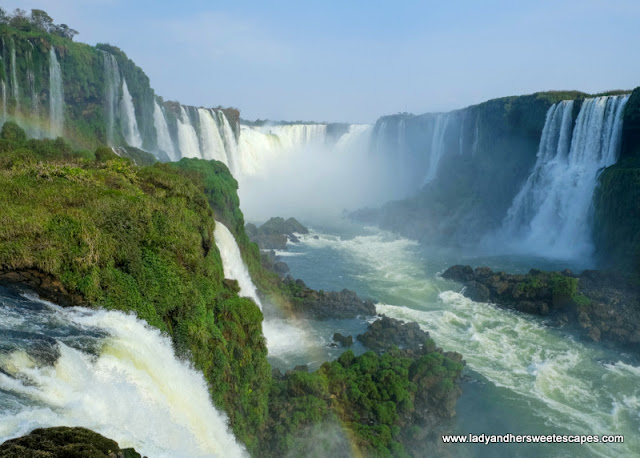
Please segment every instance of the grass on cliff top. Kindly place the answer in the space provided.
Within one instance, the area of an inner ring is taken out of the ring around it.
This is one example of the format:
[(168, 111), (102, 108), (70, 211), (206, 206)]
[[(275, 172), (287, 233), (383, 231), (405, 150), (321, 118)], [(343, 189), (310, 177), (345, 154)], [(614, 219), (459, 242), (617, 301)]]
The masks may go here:
[(257, 435), (264, 427), (267, 411), (267, 397), (270, 386), (270, 369), (266, 359), (266, 347), (261, 331), (262, 313), (252, 301), (237, 296), (237, 285), (223, 281), (222, 263), (213, 236), (215, 215), (200, 187), (173, 168), (159, 164), (149, 167), (137, 167), (130, 161), (99, 150), (97, 155), (75, 152), (61, 140), (28, 140), (14, 123), (5, 123), (0, 137), (0, 271), (36, 269), (58, 279), (69, 292), (82, 295), (88, 302), (111, 309), (133, 313), (171, 336), (180, 355), (189, 355), (215, 389), (211, 391), (214, 402), (228, 413), (236, 436), (251, 448), (257, 446)]

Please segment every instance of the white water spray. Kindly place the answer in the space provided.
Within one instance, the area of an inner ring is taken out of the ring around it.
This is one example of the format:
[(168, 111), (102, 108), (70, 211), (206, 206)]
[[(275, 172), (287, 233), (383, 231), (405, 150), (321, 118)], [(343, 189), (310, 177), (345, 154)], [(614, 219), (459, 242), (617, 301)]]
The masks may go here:
[[(157, 457), (244, 456), (245, 452), (228, 430), (225, 417), (212, 406), (206, 382), (201, 374), (185, 363), (176, 359), (171, 342), (159, 332), (131, 315), (111, 311), (63, 308), (34, 299), (12, 306), (3, 297), (2, 312), (2, 343), (13, 349), (0, 355), (0, 389), (4, 393), (0, 403), (0, 441), (23, 435), (38, 427), (63, 426), (84, 426), (118, 442), (121, 447), (134, 447), (144, 455)], [(53, 361), (42, 362), (42, 354), (54, 355)]]
[(181, 157), (194, 158), (200, 158), (202, 157), (196, 131), (192, 124), (189, 116), (184, 107), (180, 105), (180, 116), (177, 120), (178, 141)]

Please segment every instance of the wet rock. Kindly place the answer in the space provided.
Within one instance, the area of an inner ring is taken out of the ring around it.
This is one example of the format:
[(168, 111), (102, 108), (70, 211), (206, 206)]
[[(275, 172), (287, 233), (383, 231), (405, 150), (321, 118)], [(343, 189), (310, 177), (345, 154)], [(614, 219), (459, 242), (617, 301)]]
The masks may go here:
[(0, 457), (5, 458), (60, 458), (64, 457), (121, 458), (138, 458), (142, 457), (132, 448), (121, 449), (118, 443), (88, 429), (79, 427), (54, 427), (50, 428), (39, 428), (34, 430), (28, 435), (9, 440), (0, 445)]
[(430, 338), (428, 332), (423, 331), (417, 323), (413, 322), (405, 322), (388, 317), (380, 314), (380, 318), (369, 325), (366, 332), (356, 337), (361, 343), (370, 349), (379, 352), (387, 351), (394, 347), (406, 349), (415, 349), (420, 348), (428, 342)]
[(476, 302), (485, 302), (489, 301), (490, 297), (490, 292), (488, 288), (482, 284), (476, 281), (472, 281), (466, 285), (465, 296)]
[(449, 268), (441, 275), (445, 278), (463, 283), (466, 287), (463, 291), (464, 295), (477, 302), (491, 302), (497, 305), (530, 314), (555, 317), (556, 324), (564, 326), (568, 325), (581, 330), (588, 339), (596, 341), (611, 341), (621, 344), (625, 347), (640, 351), (640, 289), (637, 284), (637, 280), (622, 273), (605, 272), (586, 270), (578, 276), (568, 269), (558, 272), (546, 272), (532, 268), (527, 275), (513, 275), (502, 272), (493, 272), (489, 267), (480, 267), (473, 269), (469, 266), (456, 265)]
[(351, 347), (353, 343), (353, 338), (351, 335), (347, 336), (345, 336), (340, 333), (334, 333), (333, 338), (334, 341), (340, 344), (344, 347)]
[(345, 289), (339, 292), (332, 292), (318, 291), (308, 288), (304, 282), (299, 279), (295, 280), (289, 274), (283, 281), (283, 286), (289, 289), (293, 300), (291, 302), (291, 311), (297, 316), (322, 320), (327, 319), (340, 319), (355, 318), (359, 316), (372, 316), (376, 314), (376, 310), (373, 301), (360, 299), (355, 292)]
[(299, 243), (299, 238), (294, 234), (308, 234), (309, 230), (294, 218), (290, 218), (286, 220), (280, 217), (273, 217), (259, 227), (250, 223), (245, 226), (245, 230), (251, 241), (256, 242), (261, 250), (269, 250), (273, 249), (280, 250), (287, 250), (287, 241), (294, 243)]

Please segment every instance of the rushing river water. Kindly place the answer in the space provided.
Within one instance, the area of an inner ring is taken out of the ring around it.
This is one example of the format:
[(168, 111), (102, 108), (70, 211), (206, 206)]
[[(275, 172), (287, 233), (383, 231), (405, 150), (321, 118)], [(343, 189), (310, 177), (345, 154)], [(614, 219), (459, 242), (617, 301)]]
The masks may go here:
[[(461, 285), (442, 279), (438, 274), (454, 263), (466, 263), (474, 266), (485, 265), (510, 272), (525, 272), (532, 268), (560, 269), (567, 267), (561, 263), (532, 258), (488, 257), (465, 257), (445, 250), (422, 248), (417, 243), (374, 229), (343, 226), (338, 229), (323, 229), (302, 237), (301, 244), (290, 244), (288, 252), (282, 253), (294, 277), (301, 278), (312, 288), (328, 290), (354, 289), (360, 296), (376, 298), (378, 312), (399, 319), (415, 321), (431, 334), (440, 347), (462, 353), (467, 363), (463, 393), (457, 405), (457, 417), (450, 427), (452, 432), (460, 434), (625, 434), (624, 444), (570, 445), (564, 444), (514, 445), (450, 445), (452, 456), (631, 456), (640, 454), (640, 363), (637, 358), (583, 340), (566, 330), (555, 327), (541, 318), (504, 310), (488, 304), (473, 302), (460, 294)], [(334, 331), (330, 323), (304, 322), (316, 343), (329, 342)], [(316, 363), (317, 355), (301, 355), (289, 360), (289, 364)], [(350, 329), (344, 322), (341, 331), (356, 334), (362, 332), (361, 323)]]
[(134, 447), (141, 453), (150, 457), (178, 457), (245, 456), (245, 452), (228, 430), (225, 417), (212, 406), (204, 377), (186, 363), (175, 358), (171, 341), (135, 317), (121, 312), (62, 307), (0, 287), (0, 441), (23, 435), (38, 427), (63, 426), (83, 426), (116, 440), (121, 447)]

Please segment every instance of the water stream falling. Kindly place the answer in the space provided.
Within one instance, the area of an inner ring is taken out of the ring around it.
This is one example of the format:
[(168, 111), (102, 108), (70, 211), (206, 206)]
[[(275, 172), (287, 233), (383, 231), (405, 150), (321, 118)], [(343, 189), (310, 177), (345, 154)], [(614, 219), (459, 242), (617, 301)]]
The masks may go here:
[(584, 100), (573, 128), (572, 112), (574, 101), (564, 101), (554, 105), (548, 111), (534, 168), (521, 190), (514, 199), (503, 224), (502, 232), (506, 240), (511, 240), (515, 250), (534, 252), (549, 257), (570, 259), (589, 258), (593, 249), (591, 240), (590, 223), (593, 195), (601, 169), (616, 163), (619, 152), (623, 110), (629, 96), (606, 96)]
[(170, 134), (164, 111), (160, 106), (157, 101), (154, 101), (154, 125), (157, 135), (157, 147), (168, 156), (169, 160), (176, 161), (180, 159), (177, 154), (172, 140)]
[(202, 375), (187, 363), (176, 358), (169, 339), (133, 316), (121, 312), (59, 307), (31, 296), (22, 296), (0, 287), (0, 431), (0, 443), (10, 438), (21, 436), (38, 427), (63, 426), (84, 426), (118, 442), (121, 447), (134, 447), (144, 455), (153, 457), (246, 456), (245, 452), (228, 430), (226, 417), (212, 406), (207, 385)]
[(141, 148), (143, 143), (138, 127), (133, 100), (127, 86), (126, 80), (122, 77), (122, 94), (120, 114), (122, 131), (125, 140), (128, 144), (137, 148)]
[(253, 283), (247, 268), (241, 256), (240, 250), (233, 235), (225, 225), (217, 221), (214, 233), (215, 241), (221, 256), (225, 278), (236, 280), (240, 288), (240, 295), (252, 299), (262, 310), (262, 304), (256, 293), (256, 288)]
[(203, 159), (218, 160), (228, 165), (228, 160), (224, 142), (221, 137), (219, 129), (214, 117), (216, 112), (202, 108), (198, 108), (198, 114), (200, 126), (200, 143), (202, 146)]
[(17, 114), (20, 112), (20, 92), (19, 85), (16, 72), (16, 54), (15, 43), (12, 39), (11, 44), (11, 82), (12, 94), (16, 104), (14, 113)]
[(50, 104), (49, 108), (50, 126), (50, 137), (55, 138), (63, 135), (64, 119), (64, 100), (61, 68), (56, 55), (54, 47), (52, 46), (49, 53), (50, 57), (49, 64), (49, 90)]
[(120, 91), (120, 75), (117, 61), (114, 56), (104, 51), (103, 56), (105, 75), (105, 102), (106, 124), (107, 139), (110, 146), (114, 146), (115, 142), (115, 129), (118, 119)]

